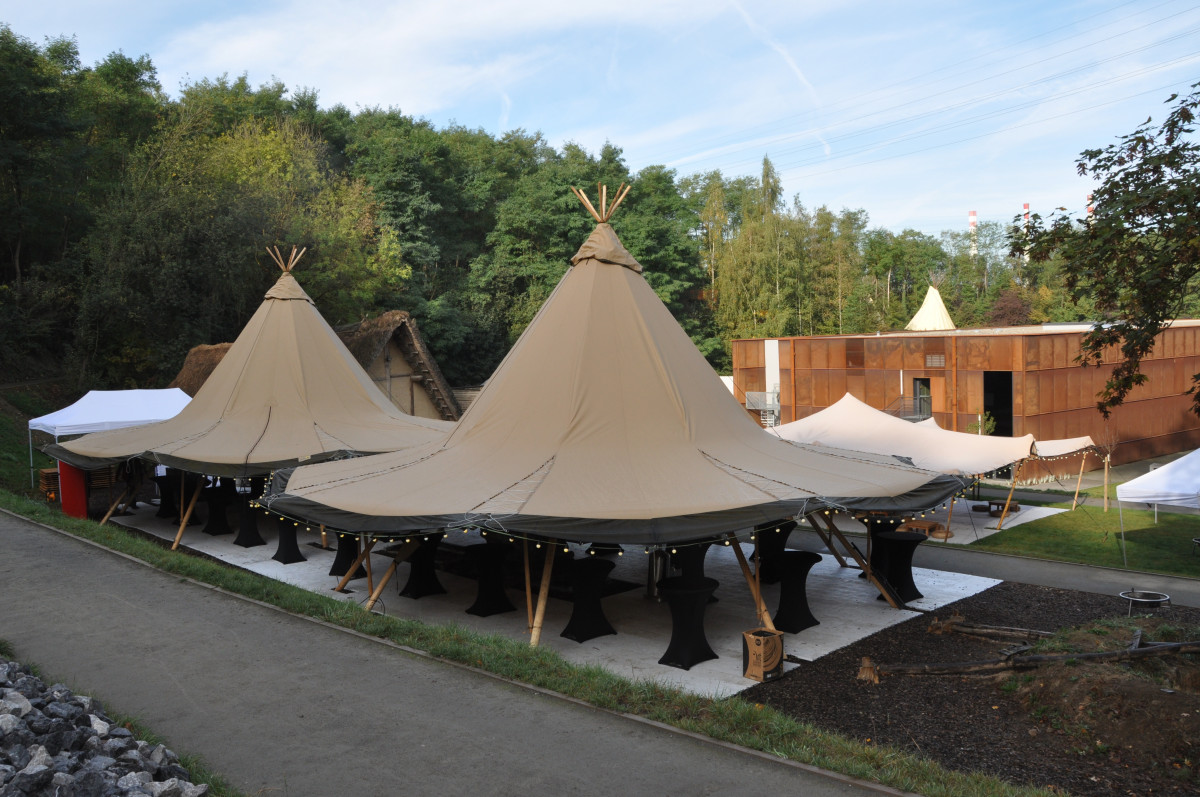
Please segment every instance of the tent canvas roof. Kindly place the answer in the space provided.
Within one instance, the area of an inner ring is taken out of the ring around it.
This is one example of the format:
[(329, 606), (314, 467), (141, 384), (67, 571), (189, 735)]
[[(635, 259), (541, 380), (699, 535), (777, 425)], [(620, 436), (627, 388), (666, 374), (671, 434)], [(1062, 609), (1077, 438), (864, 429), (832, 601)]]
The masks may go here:
[(921, 306), (905, 328), (911, 331), (925, 331), (952, 330), (956, 328), (945, 306), (937, 288), (931, 285), (928, 290)]
[(943, 473), (973, 475), (990, 472), (1026, 458), (1033, 454), (1034, 440), (1032, 434), (1017, 438), (970, 434), (941, 429), (935, 425), (915, 424), (876, 409), (847, 393), (834, 404), (805, 418), (773, 428), (770, 432), (786, 440), (906, 457), (919, 467)]
[(1117, 486), (1117, 497), (1119, 501), (1174, 505), (1200, 508), (1200, 450), (1195, 450), (1182, 457)]
[(29, 421), (28, 429), (45, 432), (56, 437), (68, 436), (129, 427), (165, 420), (177, 415), (191, 400), (187, 394), (176, 388), (165, 389), (93, 390), (69, 406)]
[(452, 427), (451, 423), (409, 416), (393, 405), (377, 388), (318, 312), (286, 266), (284, 271), (248, 323), (187, 407), (172, 419), (153, 424), (90, 435), (46, 448), (50, 455), (85, 468), (138, 457), (194, 472), (223, 476), (261, 475), (280, 467), (356, 453), (391, 451), (440, 439)]
[(379, 533), (463, 525), (548, 534), (561, 539), (655, 543), (693, 539), (775, 520), (821, 504), (821, 498), (878, 500), (880, 508), (900, 506), (895, 496), (925, 489), (920, 497), (908, 496), (924, 508), (942, 502), (962, 484), (881, 456), (793, 445), (770, 436), (752, 422), (641, 275), (641, 268), (607, 223), (600, 223), (574, 258), (566, 274), (450, 435), (440, 442), (404, 452), (302, 467), (282, 477), (265, 501), (272, 511), (321, 522), (335, 528)]

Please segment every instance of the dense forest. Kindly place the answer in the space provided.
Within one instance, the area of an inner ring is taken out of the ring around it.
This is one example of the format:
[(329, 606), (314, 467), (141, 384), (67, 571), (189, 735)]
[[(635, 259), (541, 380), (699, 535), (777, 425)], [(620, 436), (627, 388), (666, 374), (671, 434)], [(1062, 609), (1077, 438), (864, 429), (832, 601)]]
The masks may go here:
[(984, 221), (977, 230), (928, 234), (872, 228), (866, 210), (810, 207), (786, 199), (769, 157), (758, 175), (680, 174), (660, 165), (631, 172), (614, 143), (593, 154), (570, 142), (557, 149), (536, 132), (437, 127), (393, 109), (320, 108), (316, 89), (290, 91), (279, 81), (252, 88), (245, 77), (196, 80), (171, 98), (161, 88), (151, 59), (115, 53), (91, 67), (82, 65), (74, 39), (49, 39), (41, 46), (0, 25), (0, 365), (1, 381), (66, 373), (81, 387), (158, 387), (174, 377), (189, 347), (234, 339), (278, 273), (264, 249), (271, 245), (308, 247), (296, 275), (328, 321), (336, 326), (396, 308), (412, 313), (451, 383), (461, 385), (483, 382), (550, 292), (593, 225), (567, 187), (632, 182), (633, 188), (612, 225), (644, 267), (647, 280), (716, 368), (729, 368), (729, 340), (738, 337), (902, 329), (935, 283), (958, 326), (1007, 325), (1084, 319), (1090, 308), (1071, 302), (1059, 264), (1011, 256), (1005, 224)]

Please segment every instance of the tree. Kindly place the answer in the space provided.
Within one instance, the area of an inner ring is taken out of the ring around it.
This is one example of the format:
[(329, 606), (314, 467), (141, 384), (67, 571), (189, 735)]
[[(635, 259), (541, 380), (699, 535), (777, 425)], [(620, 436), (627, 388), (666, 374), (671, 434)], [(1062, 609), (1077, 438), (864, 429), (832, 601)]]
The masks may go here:
[[(1200, 105), (1200, 82), (1184, 98), (1174, 93), (1165, 103), (1176, 103), (1160, 126), (1155, 127), (1150, 117), (1132, 133), (1101, 149), (1084, 150), (1077, 162), (1078, 173), (1099, 180), (1092, 197), (1094, 212), (1086, 219), (1072, 219), (1062, 208), (1045, 223), (1035, 213), (1026, 231), (1016, 218), (1010, 231), (1013, 253), (1026, 252), (1035, 263), (1061, 256), (1066, 272), (1066, 285), (1078, 302), (1087, 298), (1095, 303), (1094, 325), (1084, 336), (1078, 361), (1084, 365), (1099, 365), (1111, 351), (1120, 356), (1096, 404), (1105, 418), (1136, 387), (1148, 379), (1140, 370), (1141, 360), (1152, 350), (1157, 335), (1194, 303), (1200, 264), (1200, 146), (1193, 137), (1197, 110)], [(1193, 412), (1200, 414), (1200, 374), (1195, 375), (1188, 393), (1193, 396)]]

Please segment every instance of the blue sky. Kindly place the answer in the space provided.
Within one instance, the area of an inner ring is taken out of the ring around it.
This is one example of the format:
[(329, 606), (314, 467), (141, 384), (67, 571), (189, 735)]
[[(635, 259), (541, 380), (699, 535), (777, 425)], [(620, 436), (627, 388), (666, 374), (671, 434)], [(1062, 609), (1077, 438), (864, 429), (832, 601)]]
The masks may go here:
[(683, 175), (719, 168), (726, 175), (758, 174), (766, 154), (783, 176), (785, 193), (810, 207), (863, 208), (874, 226), (929, 232), (965, 228), (971, 209), (983, 220), (1008, 222), (1025, 201), (1044, 215), (1060, 205), (1082, 214), (1089, 188), (1073, 167), (1081, 150), (1108, 144), (1152, 115), (1161, 120), (1167, 97), (1200, 80), (1200, 3), (1183, 0), (1056, 0), (1036, 2), (764, 2), (616, 0), (598, 3), (494, 0), (449, 2), (275, 0), (271, 2), (53, 0), (9, 4), (0, 21), (39, 44), (46, 36), (75, 36), (85, 65), (116, 51), (151, 57), (168, 94), (197, 79), (246, 74), (254, 86), (277, 78), (291, 88), (315, 87), (323, 106), (393, 107), (441, 126), (454, 122), (498, 134), (516, 128), (541, 132), (555, 147), (572, 140), (595, 152), (608, 140), (622, 148), (631, 169), (664, 163)]

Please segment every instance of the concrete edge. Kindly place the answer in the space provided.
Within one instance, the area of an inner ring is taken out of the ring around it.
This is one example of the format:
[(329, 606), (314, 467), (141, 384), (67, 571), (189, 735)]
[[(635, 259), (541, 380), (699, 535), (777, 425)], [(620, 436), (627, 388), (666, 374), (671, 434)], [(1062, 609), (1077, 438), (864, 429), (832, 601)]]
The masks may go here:
[(897, 797), (921, 797), (915, 793), (902, 791), (882, 784), (796, 761), (720, 740), (633, 714), (609, 709), (545, 688), (519, 681), (455, 661), (440, 658), (424, 651), (337, 625), (321, 619), (294, 613), (280, 607), (183, 576), (166, 571), (134, 556), (108, 548), (101, 544), (0, 507), (2, 513), (168, 576), (198, 587), (204, 588), (219, 594), (367, 641), (385, 646), (416, 657), (476, 674), (544, 697), (548, 697), (586, 709), (603, 713), (731, 751), (820, 776), (877, 793)]

